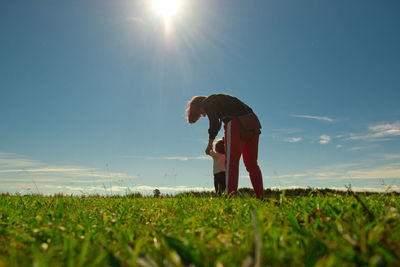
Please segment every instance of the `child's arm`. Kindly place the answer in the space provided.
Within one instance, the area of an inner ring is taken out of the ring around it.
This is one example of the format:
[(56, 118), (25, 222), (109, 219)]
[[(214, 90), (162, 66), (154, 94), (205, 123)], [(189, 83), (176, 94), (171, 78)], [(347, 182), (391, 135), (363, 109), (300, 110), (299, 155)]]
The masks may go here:
[(216, 156), (216, 151), (215, 153), (212, 149), (209, 154), (212, 158), (215, 158)]

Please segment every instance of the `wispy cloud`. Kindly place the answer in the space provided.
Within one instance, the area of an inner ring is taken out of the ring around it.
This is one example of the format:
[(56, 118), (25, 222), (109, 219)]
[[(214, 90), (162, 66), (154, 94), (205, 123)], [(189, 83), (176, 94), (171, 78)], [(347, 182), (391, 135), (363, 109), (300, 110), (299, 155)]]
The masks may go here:
[(301, 178), (302, 180), (307, 182), (328, 180), (331, 181), (336, 181), (361, 180), (386, 179), (400, 179), (400, 162), (396, 161), (391, 163), (385, 162), (381, 165), (373, 167), (369, 167), (370, 162), (366, 162), (363, 164), (350, 164), (352, 163), (329, 165), (314, 169), (307, 170), (302, 173), (288, 173), (281, 175), (268, 176), (264, 175), (265, 178), (274, 178), (289, 179), (289, 181), (293, 181), (297, 178)]
[(51, 165), (35, 160), (28, 159), (22, 155), (0, 152), (0, 180), (9, 179), (20, 182), (25, 179), (33, 179), (30, 177), (40, 177), (35, 179), (37, 182), (44, 178), (43, 182), (57, 182), (66, 181), (70, 182), (74, 179), (77, 180), (90, 178), (92, 183), (94, 178), (101, 181), (113, 179), (119, 179), (134, 178), (136, 177), (120, 172), (101, 171), (100, 169), (77, 166), (57, 166)]
[(390, 160), (400, 160), (400, 154), (385, 154), (383, 155), (385, 159)]
[(196, 156), (192, 157), (182, 156), (168, 156), (166, 157), (161, 157), (158, 159), (171, 160), (177, 160), (181, 161), (194, 160), (208, 160), (211, 158), (208, 156)]
[(325, 135), (322, 135), (318, 138), (320, 138), (319, 143), (322, 144), (327, 144), (331, 141), (331, 137), (327, 135), (323, 134)]
[(350, 177), (356, 179), (369, 179), (380, 178), (384, 179), (391, 178), (399, 179), (400, 177), (400, 163), (396, 163), (394, 164), (390, 164), (370, 169), (362, 170), (351, 170), (346, 174)]
[(365, 134), (353, 134), (353, 133), (341, 136), (341, 137), (345, 137), (344, 140), (354, 140), (377, 141), (386, 141), (391, 140), (390, 137), (393, 137), (400, 136), (400, 121), (397, 121), (393, 123), (383, 123), (379, 124), (371, 125), (367, 127), (367, 133)]
[(398, 121), (391, 124), (390, 123), (374, 125), (368, 127), (369, 131), (374, 132), (374, 136), (375, 135), (379, 137), (390, 136), (400, 136), (400, 121)]
[(298, 174), (294, 173), (296, 174), (290, 174), (280, 175), (275, 178), (295, 178), (304, 177), (307, 175), (305, 174)]
[(23, 168), (30, 168), (35, 166), (39, 166), (42, 164), (38, 161), (32, 160), (17, 154), (11, 153), (0, 152), (0, 170), (6, 168), (14, 168), (18, 169)]
[(346, 150), (351, 151), (360, 151), (369, 150), (377, 147), (377, 145), (365, 145), (363, 146), (356, 146), (350, 147)]
[(300, 142), (302, 139), (302, 137), (293, 137), (285, 139), (285, 141), (290, 142), (288, 143), (293, 143)]
[(307, 115), (303, 115), (293, 114), (291, 115), (292, 117), (301, 118), (312, 119), (324, 121), (333, 122), (336, 120), (325, 116), (321, 116)]
[(275, 140), (277, 140), (283, 142), (295, 143), (303, 140), (303, 137), (297, 136), (304, 130), (293, 128), (277, 128), (273, 129), (270, 129), (269, 131), (262, 135), (262, 136), (266, 136), (271, 137)]
[(337, 173), (332, 171), (327, 171), (329, 172), (319, 172), (315, 173), (315, 176), (320, 177), (331, 177), (337, 175)]
[(379, 166), (368, 168), (362, 168), (342, 169), (338, 168), (338, 169), (326, 172), (310, 172), (310, 175), (314, 175), (322, 179), (348, 180), (349, 179), (400, 179), (400, 163), (393, 163), (391, 164), (386, 164)]
[(175, 160), (179, 161), (198, 160), (210, 160), (211, 158), (212, 157), (206, 156), (165, 156), (159, 157), (145, 156), (141, 156), (131, 155), (133, 156), (127, 155), (121, 156), (123, 158), (133, 158), (149, 160)]
[(52, 176), (56, 178), (56, 176), (65, 178), (68, 177), (72, 178), (73, 177), (80, 177), (111, 178), (135, 178), (135, 176), (131, 176), (124, 173), (114, 172), (104, 172), (94, 169), (79, 167), (60, 167), (51, 166), (47, 167), (36, 168), (24, 169), (26, 168), (18, 169), (6, 169), (0, 168), (0, 174), (18, 174), (19, 176), (26, 175), (34, 176), (37, 175), (48, 176)]
[[(269, 175), (263, 175), (264, 178), (276, 179), (277, 178), (296, 178), (305, 177), (309, 175), (305, 173), (301, 173), (285, 174), (279, 175), (275, 172), (274, 171), (274, 175), (270, 176), (272, 175), (267, 176)], [(248, 177), (249, 179), (249, 176)]]

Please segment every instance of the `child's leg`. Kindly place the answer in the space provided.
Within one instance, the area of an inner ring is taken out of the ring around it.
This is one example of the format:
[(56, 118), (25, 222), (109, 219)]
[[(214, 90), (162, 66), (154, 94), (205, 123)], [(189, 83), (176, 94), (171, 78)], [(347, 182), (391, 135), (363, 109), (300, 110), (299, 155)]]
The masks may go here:
[(218, 181), (218, 177), (217, 174), (214, 174), (214, 185), (215, 191), (218, 195), (219, 194), (219, 190), (220, 190)]
[(257, 198), (262, 198), (263, 196), (263, 184), (262, 175), (261, 171), (257, 162), (258, 154), (258, 147), (259, 135), (256, 135), (246, 142), (246, 143), (243, 150), (243, 160), (250, 177), (253, 188)]
[(221, 193), (225, 191), (226, 189), (226, 180), (225, 182), (226, 176), (226, 172), (221, 172), (220, 174), (219, 181), (219, 185), (220, 191)]
[(225, 185), (225, 172), (220, 172), (214, 175), (214, 184), (215, 190), (218, 195), (221, 195), (224, 191), (226, 186)]

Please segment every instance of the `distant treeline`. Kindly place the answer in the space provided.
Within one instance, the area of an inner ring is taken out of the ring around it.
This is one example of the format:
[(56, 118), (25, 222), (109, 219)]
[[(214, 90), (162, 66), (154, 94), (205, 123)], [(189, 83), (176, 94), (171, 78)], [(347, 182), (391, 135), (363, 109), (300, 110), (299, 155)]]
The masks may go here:
[[(291, 189), (264, 189), (264, 198), (280, 198), (280, 196), (284, 194), (286, 197), (309, 196), (332, 194), (342, 195), (355, 194), (367, 195), (380, 194), (400, 195), (400, 192), (395, 192), (387, 190), (387, 192), (359, 192), (354, 192), (350, 189), (346, 190), (338, 190), (327, 188), (319, 189), (313, 188), (295, 188)], [(87, 197), (110, 198), (139, 198), (158, 197), (162, 198), (167, 197), (218, 197), (215, 192), (209, 191), (193, 191), (183, 192), (175, 194), (163, 194), (160, 190), (156, 189), (153, 191), (153, 195), (149, 194), (143, 194), (139, 192), (134, 192), (123, 195), (114, 194), (116, 195), (89, 194), (85, 195), (79, 194), (80, 195), (58, 193), (51, 196), (60, 197)], [(240, 197), (256, 197), (252, 188), (239, 188), (237, 196)], [(21, 195), (21, 194), (0, 193), (2, 196)], [(31, 196), (46, 196), (41, 194), (28, 194)]]
[[(366, 192), (368, 191), (362, 192), (354, 192), (350, 190), (352, 189), (346, 190), (338, 190), (326, 188), (322, 189), (304, 188), (295, 188), (291, 189), (264, 189), (264, 198), (279, 198), (283, 194), (288, 197), (305, 196), (311, 196), (331, 194), (346, 195), (350, 193), (353, 194), (371, 195), (374, 194), (383, 194), (400, 195), (400, 192)], [(205, 196), (216, 196), (215, 192), (182, 192), (173, 196), (196, 196), (200, 197)], [(249, 188), (239, 188), (237, 196), (249, 197), (247, 196), (255, 197), (253, 189)]]

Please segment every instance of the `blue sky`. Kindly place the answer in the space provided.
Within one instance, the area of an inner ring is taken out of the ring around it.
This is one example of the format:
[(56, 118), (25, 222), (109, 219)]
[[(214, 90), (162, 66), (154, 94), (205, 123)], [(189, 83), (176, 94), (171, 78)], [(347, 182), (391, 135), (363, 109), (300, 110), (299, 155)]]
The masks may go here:
[[(319, 0), (291, 1), (182, 0), (176, 14), (168, 19), (155, 10), (152, 0), (111, 1), (101, 0), (69, 1), (2, 1), (0, 5), (0, 140), (0, 191), (28, 193), (123, 193), (135, 191), (148, 192), (160, 187), (162, 193), (191, 189), (200, 190), (213, 188), (212, 161), (204, 153), (207, 141), (208, 119), (203, 119), (193, 125), (187, 124), (185, 118), (186, 103), (192, 96), (225, 93), (235, 95), (254, 109), (263, 126), (259, 150), (259, 163), (263, 173), (265, 187), (283, 187), (301, 186), (343, 188), (348, 184), (361, 189), (400, 190), (400, 35), (399, 1), (323, 1)], [(239, 187), (251, 187), (242, 163)]]

